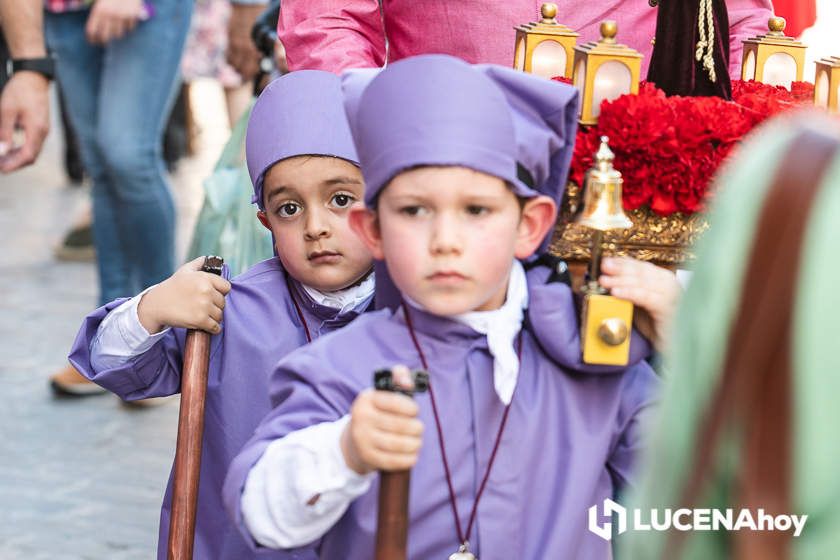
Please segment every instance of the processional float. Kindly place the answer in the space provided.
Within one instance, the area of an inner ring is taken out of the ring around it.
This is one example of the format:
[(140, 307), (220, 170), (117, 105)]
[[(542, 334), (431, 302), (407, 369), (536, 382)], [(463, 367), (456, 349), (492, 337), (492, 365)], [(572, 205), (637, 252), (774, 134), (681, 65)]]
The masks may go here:
[[(695, 258), (690, 249), (708, 227), (703, 212), (703, 200), (686, 202), (682, 195), (708, 197), (715, 168), (698, 178), (663, 159), (659, 171), (649, 162), (654, 177), (672, 175), (671, 185), (654, 185), (678, 192), (676, 208), (664, 208), (655, 198), (639, 203), (640, 178), (635, 167), (648, 152), (627, 147), (626, 131), (617, 132), (615, 121), (623, 121), (630, 132), (641, 128), (617, 108), (632, 105), (629, 97), (640, 93), (640, 54), (620, 44), (620, 22), (603, 22), (600, 40), (572, 46), (568, 28), (556, 20), (556, 5), (542, 4), (542, 21), (516, 27), (515, 68), (571, 81), (581, 92), (580, 128), (571, 177), (550, 251), (568, 263), (576, 290), (591, 300), (590, 294), (605, 295), (596, 283), (601, 255), (629, 256), (674, 269)], [(644, 96), (652, 97), (653, 83), (664, 95), (660, 103), (663, 113), (675, 106), (702, 106), (710, 95), (728, 102), (719, 104), (735, 112), (742, 99), (779, 101), (778, 105), (794, 107), (813, 104), (840, 113), (840, 57), (829, 57), (817, 62), (817, 77), (813, 95), (802, 81), (807, 46), (785, 34), (785, 18), (770, 17), (766, 33), (743, 41), (742, 82), (732, 84), (729, 77), (729, 23), (725, 0), (651, 1), (651, 6), (658, 6), (658, 24)], [(616, 356), (616, 345), (627, 344), (620, 327), (628, 313), (622, 304), (614, 300), (604, 313), (588, 318), (586, 304), (581, 319), (584, 362), (591, 363), (616, 363), (604, 356)], [(611, 166), (606, 165), (601, 137), (610, 135)], [(608, 167), (616, 185), (605, 189), (603, 182)], [(709, 151), (719, 165), (721, 150), (729, 150), (729, 145)], [(608, 111), (608, 125), (600, 126), (601, 111)], [(673, 160), (693, 157), (692, 152), (672, 155)], [(745, 134), (759, 123), (759, 119), (745, 127)], [(658, 140), (644, 150), (654, 152)], [(624, 205), (614, 203), (615, 192)], [(565, 54), (574, 51), (572, 64)], [(593, 222), (590, 216), (607, 216)]]

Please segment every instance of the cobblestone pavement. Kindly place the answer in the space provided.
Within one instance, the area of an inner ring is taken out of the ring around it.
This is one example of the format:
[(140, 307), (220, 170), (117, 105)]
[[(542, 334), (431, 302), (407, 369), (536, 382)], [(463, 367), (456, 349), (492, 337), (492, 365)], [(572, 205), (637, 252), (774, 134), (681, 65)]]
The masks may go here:
[[(76, 218), (88, 195), (87, 188), (67, 187), (61, 165), (61, 136), (56, 122), (37, 165), (10, 176), (0, 175), (0, 278), (3, 292), (0, 296), (0, 560), (127, 559), (153, 559), (156, 550), (159, 507), (173, 456), (178, 409), (177, 397), (152, 408), (128, 407), (112, 394), (73, 400), (53, 397), (46, 378), (66, 363), (67, 352), (83, 316), (95, 307), (97, 287), (93, 263), (59, 263), (52, 257), (52, 247)], [(184, 251), (201, 198), (200, 181), (208, 172), (224, 138), (224, 123), (215, 111), (221, 102), (211, 86), (204, 87), (198, 118), (204, 118), (201, 154), (182, 162), (174, 178), (179, 215), (179, 246)]]

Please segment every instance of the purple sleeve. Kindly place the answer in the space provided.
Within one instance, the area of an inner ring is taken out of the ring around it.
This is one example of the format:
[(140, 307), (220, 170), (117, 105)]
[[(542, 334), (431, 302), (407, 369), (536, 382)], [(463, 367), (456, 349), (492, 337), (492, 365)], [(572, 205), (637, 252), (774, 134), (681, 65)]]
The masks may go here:
[(181, 329), (172, 329), (147, 351), (121, 366), (96, 372), (90, 363), (90, 347), (99, 326), (109, 312), (115, 309), (128, 299), (122, 298), (109, 303), (95, 310), (85, 318), (75, 340), (69, 356), (70, 361), (82, 375), (127, 401), (171, 395), (180, 392), (180, 379), (182, 367), (182, 354), (185, 332)]
[(650, 366), (644, 361), (627, 370), (622, 381), (622, 402), (617, 421), (616, 438), (608, 462), (608, 468), (611, 474), (614, 486), (618, 492), (635, 485), (638, 479), (637, 463), (648, 446), (650, 430), (653, 419), (657, 413), (662, 381)]
[[(294, 431), (325, 422), (336, 421), (348, 413), (360, 387), (353, 387), (349, 378), (339, 375), (327, 355), (316, 350), (325, 347), (320, 339), (314, 343), (292, 353), (282, 360), (273, 374), (271, 382), (271, 396), (274, 408), (262, 421), (252, 437), (230, 464), (223, 488), (223, 499), (229, 515), (245, 540), (254, 549), (261, 548), (253, 539), (244, 523), (241, 510), (241, 495), (250, 470), (258, 461), (270, 443)], [(316, 547), (317, 542), (309, 546)]]
[(769, 19), (774, 16), (771, 0), (726, 0), (729, 15), (730, 27), (730, 74), (733, 79), (739, 80), (741, 76), (743, 41), (755, 36), (767, 33)]

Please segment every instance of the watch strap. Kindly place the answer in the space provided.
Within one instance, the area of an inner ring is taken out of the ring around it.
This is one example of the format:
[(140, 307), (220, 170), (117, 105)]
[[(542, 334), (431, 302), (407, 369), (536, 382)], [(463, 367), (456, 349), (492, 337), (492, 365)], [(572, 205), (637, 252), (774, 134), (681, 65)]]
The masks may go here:
[(8, 62), (8, 73), (10, 76), (19, 71), (32, 71), (41, 74), (49, 80), (53, 80), (55, 73), (55, 62), (53, 57), (49, 56), (35, 58), (28, 58), (10, 59)]

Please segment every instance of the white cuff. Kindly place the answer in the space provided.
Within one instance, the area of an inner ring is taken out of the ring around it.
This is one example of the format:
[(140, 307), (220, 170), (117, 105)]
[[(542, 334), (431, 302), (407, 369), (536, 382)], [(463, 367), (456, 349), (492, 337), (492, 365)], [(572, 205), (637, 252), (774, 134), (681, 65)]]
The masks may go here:
[(99, 326), (90, 347), (90, 360), (95, 373), (124, 365), (132, 358), (144, 353), (169, 331), (168, 327), (156, 334), (150, 335), (140, 322), (138, 314), (138, 306), (144, 294), (156, 286), (152, 286), (108, 313)]
[(675, 272), (676, 278), (678, 282), (684, 291), (688, 290), (687, 289), (693, 274), (693, 271), (681, 269), (677, 269)]
[(286, 549), (306, 545), (322, 537), (343, 515), (353, 500), (367, 492), (376, 473), (361, 476), (347, 466), (341, 450), (341, 436), (350, 418), (348, 415), (335, 422), (326, 422), (294, 432), (281, 439), (273, 441), (248, 475), (241, 498), (241, 507), (244, 522), (255, 541), (266, 547)]

